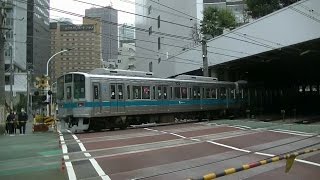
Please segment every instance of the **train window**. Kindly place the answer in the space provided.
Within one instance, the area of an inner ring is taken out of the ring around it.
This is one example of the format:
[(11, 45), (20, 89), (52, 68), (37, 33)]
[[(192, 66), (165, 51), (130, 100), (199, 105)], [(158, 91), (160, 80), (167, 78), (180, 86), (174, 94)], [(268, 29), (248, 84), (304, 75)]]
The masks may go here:
[(299, 92), (302, 93), (303, 91), (303, 87), (301, 86), (299, 86)]
[(200, 91), (200, 87), (193, 87), (193, 91), (192, 96), (193, 94), (193, 99), (200, 99), (201, 96)]
[(181, 87), (181, 93), (182, 99), (187, 99), (187, 88), (185, 87)]
[(148, 86), (142, 86), (143, 90), (142, 99), (150, 99), (150, 87)]
[(75, 74), (74, 77), (74, 98), (77, 99), (81, 98), (85, 98), (85, 76), (83, 75)]
[(65, 83), (69, 83), (72, 82), (72, 74), (69, 74), (65, 75)]
[(94, 85), (93, 87), (93, 91), (94, 95), (93, 93), (94, 99), (99, 99), (99, 89), (98, 85)]
[(226, 90), (227, 89), (223, 87), (221, 88), (220, 89), (220, 97), (221, 99), (225, 99), (227, 95)]
[(233, 97), (231, 98), (235, 99), (235, 89), (230, 89), (230, 98)]
[(163, 98), (166, 99), (167, 99), (167, 87), (163, 87)]
[(118, 85), (118, 99), (123, 99), (123, 85)]
[(244, 99), (244, 90), (242, 88), (240, 91), (241, 95), (241, 99)]
[(67, 99), (71, 99), (72, 95), (71, 88), (71, 86), (67, 86), (66, 91)]
[(156, 89), (154, 85), (152, 88), (153, 92), (152, 93), (152, 99), (156, 99)]
[(130, 95), (130, 86), (128, 84), (127, 89), (127, 98), (130, 99), (131, 98)]
[(189, 88), (189, 98), (191, 99), (193, 96), (192, 92), (192, 88)]
[(305, 92), (310, 92), (310, 86), (308, 84), (305, 88)]
[(133, 86), (133, 98), (136, 99), (141, 99), (141, 86)]
[(206, 88), (206, 92), (205, 95), (206, 93), (205, 97), (208, 98), (209, 98), (212, 99), (210, 98), (217, 99), (217, 93), (216, 89), (212, 88)]
[(173, 99), (173, 87), (170, 87), (170, 98)]
[(312, 88), (311, 88), (313, 92), (317, 92), (317, 85), (312, 85)]
[(159, 85), (158, 87), (158, 99), (162, 99), (161, 96), (162, 95), (161, 91), (161, 87)]
[(110, 95), (111, 99), (115, 99), (116, 98), (115, 94), (116, 96), (116, 90), (115, 85), (110, 85), (110, 88), (111, 92), (110, 90), (111, 96)]
[(180, 87), (175, 87), (174, 90), (174, 96), (176, 99), (180, 99), (181, 97)]

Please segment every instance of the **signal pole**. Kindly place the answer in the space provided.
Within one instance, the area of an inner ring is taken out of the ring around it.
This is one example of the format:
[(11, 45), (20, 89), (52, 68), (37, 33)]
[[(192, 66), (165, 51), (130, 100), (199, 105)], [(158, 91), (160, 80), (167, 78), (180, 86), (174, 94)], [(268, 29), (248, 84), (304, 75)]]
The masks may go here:
[[(4, 123), (5, 119), (5, 78), (4, 74), (5, 70), (4, 66), (5, 62), (4, 57), (4, 45), (5, 39), (3, 33), (4, 25), (3, 27), (5, 15), (4, 8), (4, 2), (0, 2), (0, 128), (1, 126), (1, 124)], [(0, 130), (1, 132), (1, 129)]]
[(202, 45), (202, 49), (203, 65), (203, 76), (205, 77), (209, 77), (208, 69), (208, 65), (207, 52), (207, 41), (205, 36), (204, 36), (201, 41)]

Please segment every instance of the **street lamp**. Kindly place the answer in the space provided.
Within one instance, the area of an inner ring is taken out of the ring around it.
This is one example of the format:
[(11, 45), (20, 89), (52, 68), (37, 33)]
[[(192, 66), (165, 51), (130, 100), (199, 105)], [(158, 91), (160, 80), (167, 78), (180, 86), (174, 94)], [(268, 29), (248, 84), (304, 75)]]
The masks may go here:
[(60, 51), (56, 53), (49, 58), (47, 62), (46, 71), (46, 75), (48, 78), (49, 69), (48, 71), (49, 67), (49, 64), (50, 62), (55, 56), (64, 52), (70, 51), (73, 49), (66, 49), (61, 51)]
[[(62, 50), (56, 53), (49, 58), (47, 62), (46, 71), (46, 77), (48, 77), (49, 71), (49, 64), (50, 62), (55, 56), (64, 52), (70, 51), (73, 49), (68, 49), (70, 48), (63, 50)], [(47, 112), (50, 117), (51, 115), (51, 111), (52, 101), (52, 97), (50, 97), (50, 101), (48, 106), (47, 107)], [(51, 85), (49, 88), (51, 89)], [(47, 98), (48, 100), (48, 96), (47, 94)], [(50, 96), (52, 96), (51, 94)]]

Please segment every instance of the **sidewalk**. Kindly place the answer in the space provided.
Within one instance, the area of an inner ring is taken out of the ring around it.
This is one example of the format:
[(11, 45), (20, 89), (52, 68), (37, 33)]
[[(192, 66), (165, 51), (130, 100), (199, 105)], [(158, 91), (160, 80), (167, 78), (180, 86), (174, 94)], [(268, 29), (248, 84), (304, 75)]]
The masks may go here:
[(40, 133), (42, 132), (32, 133), (32, 123), (28, 121), (26, 128), (26, 134), (21, 136), (19, 130), (17, 130), (17, 134), (13, 136), (7, 135), (0, 135), (0, 179), (17, 180), (31, 180), (38, 179), (55, 180), (59, 180), (68, 179), (66, 172), (61, 171), (61, 162), (62, 152), (58, 145), (58, 137), (57, 133), (50, 132)]

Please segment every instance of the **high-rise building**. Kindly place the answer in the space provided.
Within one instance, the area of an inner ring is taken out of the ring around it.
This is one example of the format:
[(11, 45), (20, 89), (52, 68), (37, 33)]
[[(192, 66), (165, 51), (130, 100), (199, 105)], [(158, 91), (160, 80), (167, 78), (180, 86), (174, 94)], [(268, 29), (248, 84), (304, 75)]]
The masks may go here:
[[(202, 64), (197, 63), (192, 59), (174, 58), (186, 50), (197, 46), (201, 46), (199, 36), (195, 36), (195, 28), (190, 27), (200, 27), (200, 22), (203, 18), (203, 11), (206, 7), (211, 6), (221, 8), (228, 8), (234, 13), (239, 23), (243, 22), (243, 11), (246, 3), (242, 0), (174, 0), (176, 1), (168, 0), (155, 1), (147, 0), (136, 0), (136, 13), (144, 16), (136, 16), (136, 60), (136, 66), (137, 70), (146, 71), (153, 71), (155, 75), (166, 77), (173, 76), (189, 70), (190, 69), (198, 69), (202, 68)], [(199, 56), (200, 61), (202, 56), (200, 51)], [(140, 30), (144, 28), (144, 32)]]
[[(5, 60), (5, 84), (6, 100), (7, 104), (10, 104), (10, 94), (11, 88), (10, 84), (12, 83), (13, 101), (13, 105), (20, 100), (20, 95), (25, 95), (27, 91), (27, 83), (26, 60), (26, 49), (27, 45), (26, 42), (26, 38), (27, 14), (27, 4), (22, 2), (16, 1), (5, 1), (5, 9), (6, 13), (5, 26), (6, 29), (5, 34), (6, 39), (4, 48)], [(10, 79), (11, 71), (13, 72), (13, 76), (12, 81)]]
[(27, 45), (28, 43), (27, 50), (27, 59), (28, 69), (32, 69), (34, 76), (40, 76), (46, 73), (46, 65), (47, 61), (50, 57), (50, 42), (49, 19), (49, 8), (50, 0), (28, 0), (27, 9)]
[(100, 8), (96, 8), (86, 9), (85, 12), (85, 16), (88, 17), (98, 18), (101, 22), (101, 27), (102, 27), (101, 31), (102, 41), (101, 43), (102, 47), (102, 57), (103, 61), (113, 60), (117, 59), (118, 51), (118, 25), (117, 27), (118, 19), (118, 11), (109, 6), (108, 7)]
[[(136, 25), (136, 69), (140, 71), (152, 71), (156, 76), (166, 77), (174, 75), (181, 70), (178, 70), (187, 66), (197, 66), (198, 69), (202, 65), (193, 65), (185, 60), (173, 61), (173, 57), (182, 52), (184, 46), (195, 43), (191, 38), (192, 29), (190, 27), (198, 23), (197, 18), (197, 1), (193, 0), (163, 0), (159, 1), (141, 0), (136, 0), (137, 5), (136, 8), (136, 13), (144, 16), (137, 16), (135, 21)], [(162, 4), (169, 7), (186, 13), (187, 15), (180, 13), (162, 6), (159, 4)], [(141, 31), (142, 28), (146, 31)]]
[(58, 55), (54, 57), (54, 60), (50, 62), (49, 69), (49, 77), (53, 80), (51, 81), (56, 81), (57, 78), (65, 73), (78, 71), (81, 72), (88, 72), (96, 68), (101, 67), (102, 56), (101, 45), (101, 22), (89, 19), (84, 19), (83, 24), (79, 25), (61, 22), (55, 22), (50, 24), (51, 38), (51, 55), (52, 55), (66, 49), (71, 49), (71, 50)]
[(124, 25), (119, 26), (119, 47), (123, 47), (123, 44), (134, 44), (135, 42), (135, 32), (134, 25), (122, 24)]

